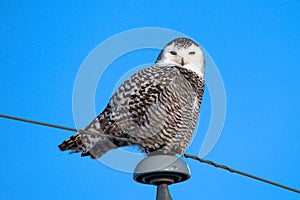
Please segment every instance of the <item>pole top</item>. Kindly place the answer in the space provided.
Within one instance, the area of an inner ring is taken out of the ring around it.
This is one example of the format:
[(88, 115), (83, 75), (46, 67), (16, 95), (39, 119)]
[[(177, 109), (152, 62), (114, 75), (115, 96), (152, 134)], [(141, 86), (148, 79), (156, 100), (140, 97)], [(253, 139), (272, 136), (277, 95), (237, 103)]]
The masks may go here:
[(186, 163), (179, 158), (175, 156), (167, 155), (157, 155), (151, 156), (145, 158), (136, 166), (133, 177), (135, 181), (145, 184), (159, 185), (163, 183), (170, 184), (181, 182), (188, 180), (191, 176), (190, 171)]

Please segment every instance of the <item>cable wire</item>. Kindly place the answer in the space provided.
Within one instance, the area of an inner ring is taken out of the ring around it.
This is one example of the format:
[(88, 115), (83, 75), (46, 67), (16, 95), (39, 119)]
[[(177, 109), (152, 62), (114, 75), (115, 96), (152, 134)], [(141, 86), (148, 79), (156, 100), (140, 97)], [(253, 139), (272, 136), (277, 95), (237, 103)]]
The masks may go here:
[[(234, 169), (224, 165), (218, 164), (209, 160), (203, 159), (193, 155), (186, 154), (182, 155), (186, 158), (190, 158), (199, 161), (199, 162), (208, 164), (214, 166), (214, 167), (224, 169), (232, 173), (236, 173), (250, 178), (270, 184), (293, 192), (300, 193), (300, 190), (277, 183), (260, 177), (256, 176), (237, 170)], [(0, 114), (0, 117), (13, 120), (20, 121), (28, 123), (40, 125), (55, 128), (65, 130), (76, 132), (82, 132), (88, 134), (96, 134), (96, 133), (84, 131), (85, 130), (80, 130), (73, 128), (58, 125), (31, 120), (28, 119), (11, 116)], [(106, 137), (110, 137), (119, 140), (124, 140), (129, 141), (135, 144), (138, 144), (138, 141), (131, 141), (127, 138), (121, 138), (116, 136), (106, 135), (104, 136)]]
[(213, 166), (217, 168), (221, 168), (226, 170), (232, 173), (236, 173), (247, 177), (261, 181), (285, 189), (298, 193), (300, 193), (300, 190), (283, 185), (266, 179), (256, 176), (250, 174), (237, 170), (234, 169), (227, 166), (218, 164), (209, 160), (202, 159), (196, 156), (187, 154), (184, 154), (185, 159), (186, 158), (190, 158), (199, 161), (199, 162), (208, 164)]
[[(72, 128), (69, 127), (52, 124), (38, 121), (34, 120), (31, 120), (23, 118), (17, 117), (1, 114), (0, 113), (0, 117), (13, 120), (29, 123), (34, 124), (45, 126), (53, 128), (55, 128), (69, 131), (76, 132), (84, 134), (91, 134), (89, 135), (100, 134), (98, 133), (92, 132), (84, 130)], [(128, 138), (121, 138), (116, 136), (110, 135), (103, 135), (106, 137), (119, 140), (121, 141), (130, 142), (134, 144), (138, 144), (138, 141), (132, 140), (131, 140)]]
[(29, 120), (29, 119), (22, 118), (11, 116), (6, 115), (2, 114), (0, 114), (0, 117), (14, 120), (19, 121), (35, 124), (42, 125), (42, 126), (46, 126), (54, 128), (66, 130), (71, 131), (77, 132), (77, 129), (67, 127), (63, 126), (61, 126), (53, 124), (46, 123), (33, 120)]

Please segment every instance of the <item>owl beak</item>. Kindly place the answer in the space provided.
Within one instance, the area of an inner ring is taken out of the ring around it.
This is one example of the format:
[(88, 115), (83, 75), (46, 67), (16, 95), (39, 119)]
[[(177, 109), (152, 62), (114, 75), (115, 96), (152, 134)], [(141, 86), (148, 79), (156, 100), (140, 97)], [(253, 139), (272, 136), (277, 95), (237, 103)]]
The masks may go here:
[(185, 61), (184, 63), (184, 58), (181, 58), (181, 64), (183, 67), (186, 63)]

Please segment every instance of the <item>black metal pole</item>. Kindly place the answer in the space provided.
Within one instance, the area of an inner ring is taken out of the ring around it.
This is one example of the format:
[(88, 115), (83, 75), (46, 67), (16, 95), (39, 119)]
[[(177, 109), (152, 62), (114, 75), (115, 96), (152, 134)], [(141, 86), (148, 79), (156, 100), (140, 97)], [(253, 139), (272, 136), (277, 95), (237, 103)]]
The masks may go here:
[(157, 193), (156, 200), (172, 200), (172, 198), (169, 192), (168, 185), (169, 184), (163, 183), (161, 185), (160, 183), (157, 187)]

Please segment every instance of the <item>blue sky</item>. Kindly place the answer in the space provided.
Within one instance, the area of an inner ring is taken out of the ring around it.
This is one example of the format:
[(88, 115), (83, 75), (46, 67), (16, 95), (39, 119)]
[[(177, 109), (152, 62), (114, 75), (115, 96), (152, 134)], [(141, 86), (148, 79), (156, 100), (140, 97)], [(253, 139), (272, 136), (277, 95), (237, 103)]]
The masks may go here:
[[(152, 27), (163, 27), (181, 32), (193, 38), (205, 48), (217, 65), (223, 79), (226, 90), (227, 102), (226, 120), (222, 134), (215, 147), (206, 158), (222, 164), (300, 189), (300, 161), (300, 128), (299, 124), (300, 114), (300, 61), (299, 57), (300, 49), (299, 1), (253, 1), (183, 1), (162, 2), (146, 1), (142, 2), (134, 1), (123, 3), (112, 1), (105, 3), (98, 1), (64, 1), (53, 1), (49, 2), (31, 1), (22, 2), (2, 1), (0, 16), (0, 58), (1, 62), (0, 73), (0, 113), (22, 117), (74, 127), (72, 108), (72, 92), (77, 73), (82, 63), (89, 53), (100, 43), (113, 35), (133, 28)], [(142, 199), (155, 199), (155, 187), (138, 184), (132, 180), (132, 174), (114, 170), (94, 160), (60, 152), (56, 145), (74, 133), (4, 119), (0, 119), (2, 160), (0, 164), (0, 199)], [(169, 187), (174, 199), (293, 199), (299, 199), (299, 194), (294, 193), (191, 160), (185, 159), (192, 171), (192, 177), (189, 181)], [(117, 82), (124, 73), (141, 64), (154, 62), (158, 54), (158, 50), (145, 50), (127, 54), (114, 62), (105, 72), (97, 87), (95, 108), (98, 114), (104, 108)], [(206, 92), (203, 100), (198, 134), (187, 153), (198, 154), (210, 117), (210, 94)]]

